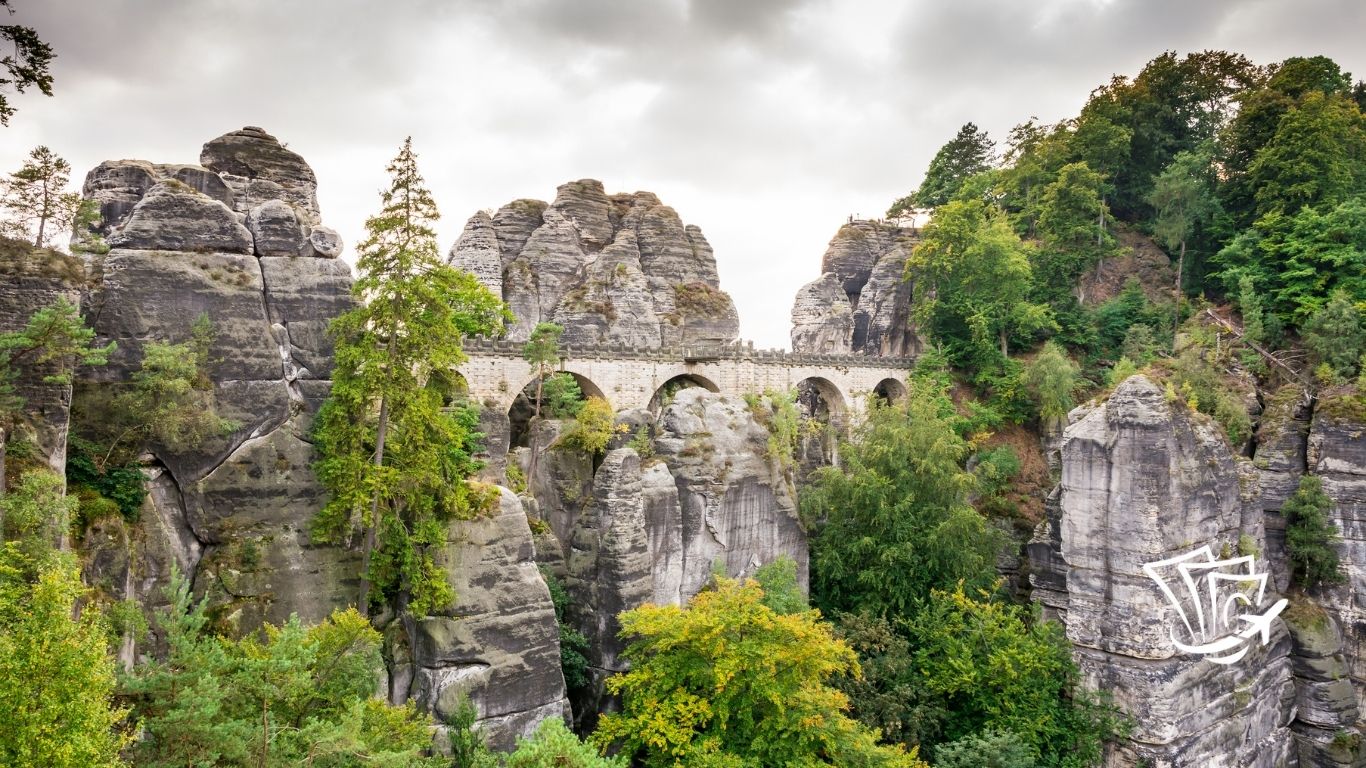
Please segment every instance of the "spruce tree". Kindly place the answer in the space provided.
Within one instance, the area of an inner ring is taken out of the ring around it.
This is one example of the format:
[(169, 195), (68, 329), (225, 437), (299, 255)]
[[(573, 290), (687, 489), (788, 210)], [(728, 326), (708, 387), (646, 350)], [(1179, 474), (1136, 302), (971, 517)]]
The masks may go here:
[(1295, 581), (1299, 586), (1307, 587), (1341, 582), (1344, 578), (1340, 570), (1339, 557), (1332, 545), (1338, 538), (1336, 529), (1328, 515), (1334, 503), (1323, 490), (1321, 478), (1306, 474), (1301, 479), (1297, 491), (1283, 504), (1282, 513), (1286, 521), (1286, 543)]
[(477, 412), (463, 403), (447, 403), (447, 394), (456, 391), (456, 369), (464, 360), (460, 340), (465, 334), (492, 334), (500, 329), (507, 314), (501, 302), (468, 273), (441, 262), (433, 225), (440, 215), (419, 171), (409, 138), (388, 167), (392, 185), (381, 193), (382, 210), (366, 222), (367, 237), (358, 247), (358, 277), (352, 290), (361, 305), (334, 320), (331, 330), (336, 340), (336, 363), (331, 394), (318, 416), (317, 442), (321, 455), (316, 471), (332, 495), (315, 522), (314, 533), (325, 541), (358, 543), (363, 553), (360, 602), (363, 609), (385, 596), (421, 615), (449, 603), (454, 595), (427, 552), (445, 544), (446, 523), (452, 519), (470, 517), (491, 500), (464, 481), (475, 469)]

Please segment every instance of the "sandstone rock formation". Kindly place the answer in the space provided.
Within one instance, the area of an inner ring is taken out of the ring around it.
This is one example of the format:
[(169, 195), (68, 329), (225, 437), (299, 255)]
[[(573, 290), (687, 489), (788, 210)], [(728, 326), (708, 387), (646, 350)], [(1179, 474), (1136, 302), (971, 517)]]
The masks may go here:
[[(24, 242), (0, 238), (0, 333), (22, 330), (34, 313), (63, 299), (80, 310), (86, 270), (79, 260), (53, 251), (32, 249)], [(35, 458), (60, 474), (65, 469), (71, 385), (45, 382), (44, 378), (52, 372), (51, 367), (26, 364), (18, 367), (14, 394), (24, 400), (24, 416), (14, 428), (17, 436), (35, 448)]]
[[(130, 161), (104, 162), (87, 176), (85, 194), (100, 203), (104, 222), (77, 237), (88, 242), (102, 236), (112, 248), (90, 265), (98, 279), (84, 310), (100, 339), (119, 343), (110, 365), (92, 371), (88, 387), (127, 378), (138, 366), (149, 340), (185, 341), (197, 319), (206, 316), (214, 327), (207, 371), (218, 409), (236, 428), (189, 451), (155, 450), (145, 466), (149, 495), (133, 531), (112, 523), (88, 531), (89, 581), (111, 585), (114, 598), (134, 597), (148, 609), (162, 604), (161, 590), (174, 568), (191, 577), (196, 593), (208, 596), (217, 622), (244, 632), (297, 615), (310, 624), (357, 600), (361, 560), (357, 550), (314, 542), (309, 527), (326, 494), (312, 470), (311, 418), (328, 393), (334, 360), (328, 323), (353, 306), (351, 273), (335, 231), (321, 225), (314, 174), (305, 162), (259, 128), (245, 128), (207, 143), (199, 167)], [(534, 564), (526, 515), (516, 498), (507, 493), (493, 516), (452, 524), (441, 560), (458, 600), (438, 617), (392, 621), (388, 629), (389, 694), (399, 701), (411, 698), (441, 719), (451, 716), (457, 697), (468, 694), (491, 741), (506, 747), (547, 717), (562, 717), (567, 708), (559, 665), (558, 633), (548, 592)]]
[[(1177, 651), (1170, 641), (1177, 617), (1142, 566), (1208, 543), (1216, 555), (1237, 551), (1240, 545), (1264, 552), (1261, 511), (1255, 497), (1257, 482), (1249, 467), (1240, 468), (1214, 425), (1165, 399), (1162, 388), (1141, 375), (1124, 381), (1104, 404), (1079, 416), (1064, 435), (1061, 490), (1052, 509), (1057, 519), (1043, 523), (1030, 552), (1059, 555), (1036, 583), (1059, 612), (1088, 686), (1112, 692), (1117, 705), (1134, 719), (1134, 731), (1111, 759), (1110, 765), (1230, 766), (1285, 766), (1296, 752), (1289, 731), (1294, 709), (1286, 704), (1294, 695), (1288, 633), (1276, 622), (1270, 645), (1256, 645), (1242, 661), (1223, 667)], [(1056, 597), (1065, 588), (1065, 603)]]
[(448, 257), (449, 262), (473, 273), (507, 302), (516, 318), (507, 335), (511, 340), (524, 341), (538, 322), (556, 322), (565, 326), (564, 344), (620, 344), (637, 347), (727, 344), (738, 336), (738, 317), (730, 297), (721, 290), (711, 247), (696, 226), (685, 226), (676, 213), (648, 192), (606, 195), (601, 182), (587, 179), (560, 185), (553, 203), (517, 199), (491, 216), (483, 211), (472, 216)]
[(913, 230), (879, 222), (858, 220), (842, 226), (831, 241), (822, 260), (822, 277), (799, 290), (792, 311), (792, 343), (794, 352), (821, 353), (854, 353), (878, 356), (903, 356), (912, 354), (920, 348), (909, 322), (910, 284), (904, 280), (905, 263), (916, 237)]
[[(617, 614), (648, 602), (679, 605), (700, 591), (716, 566), (733, 576), (751, 575), (757, 567), (785, 555), (797, 562), (800, 583), (806, 585), (807, 551), (805, 533), (797, 518), (794, 492), (780, 467), (767, 454), (768, 433), (743, 401), (694, 387), (682, 389), (656, 417), (645, 411), (623, 412), (617, 419), (625, 427), (595, 468), (591, 457), (554, 448), (543, 452), (528, 480), (537, 515), (554, 535), (537, 553), (539, 560), (559, 573), (572, 599), (571, 619), (590, 640), (590, 664), (597, 685), (581, 703), (594, 710), (602, 699), (601, 682), (610, 674), (625, 670)], [(532, 444), (554, 445), (559, 428), (552, 422), (542, 422)], [(648, 456), (636, 453), (642, 438), (647, 436)], [(528, 465), (527, 449), (521, 449), (518, 460)]]

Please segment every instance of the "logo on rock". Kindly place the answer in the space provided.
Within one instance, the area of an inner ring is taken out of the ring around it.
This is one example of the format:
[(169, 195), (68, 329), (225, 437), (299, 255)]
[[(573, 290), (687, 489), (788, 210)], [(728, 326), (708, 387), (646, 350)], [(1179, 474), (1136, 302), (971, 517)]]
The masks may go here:
[(1171, 627), (1171, 639), (1176, 648), (1185, 653), (1201, 655), (1217, 664), (1232, 664), (1244, 657), (1259, 634), (1263, 645), (1269, 644), (1271, 623), (1286, 607), (1288, 601), (1282, 598), (1263, 611), (1262, 606), (1269, 574), (1256, 572), (1252, 555), (1217, 560), (1208, 544), (1185, 554), (1143, 565), (1143, 570), (1157, 585), (1180, 619), (1180, 623)]

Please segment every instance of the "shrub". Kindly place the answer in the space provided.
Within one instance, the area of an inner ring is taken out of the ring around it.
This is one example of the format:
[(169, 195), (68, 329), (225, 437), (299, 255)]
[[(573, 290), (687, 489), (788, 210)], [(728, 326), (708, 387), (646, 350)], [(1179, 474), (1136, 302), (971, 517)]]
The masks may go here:
[(615, 432), (615, 414), (608, 402), (601, 398), (593, 397), (586, 402), (578, 413), (573, 423), (560, 437), (556, 445), (564, 448), (575, 449), (595, 455), (605, 450)]

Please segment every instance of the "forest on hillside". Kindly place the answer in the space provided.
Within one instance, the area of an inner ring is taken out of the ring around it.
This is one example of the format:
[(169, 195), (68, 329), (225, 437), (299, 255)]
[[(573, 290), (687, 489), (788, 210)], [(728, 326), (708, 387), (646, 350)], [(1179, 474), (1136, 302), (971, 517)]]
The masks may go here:
[[(1066, 425), (1068, 411), (1142, 370), (1164, 386), (1171, 399), (1211, 418), (1236, 453), (1247, 451), (1256, 427), (1248, 406), (1283, 392), (1350, 388), (1366, 371), (1366, 87), (1323, 56), (1259, 65), (1231, 52), (1158, 55), (1137, 74), (1098, 86), (1078, 116), (1052, 125), (1023, 121), (999, 145), (970, 122), (938, 152), (918, 188), (890, 206), (889, 218), (917, 208), (933, 211), (907, 264), (915, 332), (928, 342), (901, 402), (872, 405), (840, 450), (840, 462), (804, 477), (797, 496), (810, 545), (810, 592), (802, 592), (792, 560), (772, 561), (744, 580), (720, 572), (684, 605), (641, 605), (619, 615), (630, 668), (604, 683), (617, 704), (581, 734), (552, 718), (507, 755), (484, 745), (467, 703), (451, 721), (441, 753), (431, 751), (431, 714), (373, 696), (385, 640), (378, 623), (434, 615), (455, 598), (435, 559), (451, 522), (489, 515), (499, 491), (471, 478), (479, 469), (478, 404), (461, 401), (453, 376), (463, 334), (496, 334), (510, 314), (474, 277), (440, 261), (432, 223), (439, 214), (406, 141), (358, 250), (355, 308), (331, 323), (338, 370), (309, 435), (328, 500), (311, 527), (316, 539), (362, 552), (357, 605), (311, 627), (296, 619), (239, 637), (178, 575), (147, 622), (139, 605), (100, 599), (102, 585), (82, 583), (83, 543), (103, 520), (134, 520), (146, 494), (141, 458), (151, 446), (194, 447), (238, 426), (220, 413), (205, 374), (215, 327), (207, 316), (180, 342), (152, 341), (129, 379), (77, 386), (64, 478), (33, 454), (32, 384), (67, 385), (108, 363), (114, 347), (98, 342), (78, 310), (60, 298), (0, 337), (0, 766), (702, 766), (734, 768), (829, 765), (958, 768), (1078, 768), (1101, 765), (1106, 743), (1126, 734), (1127, 718), (1102, 692), (1085, 689), (1065, 634), (996, 572), (1011, 529), (1033, 527), (1049, 478), (1021, 472)], [(45, 148), (4, 182), (0, 279), (16, 282), (34, 270), (82, 272), (82, 260), (45, 248), (53, 231), (76, 226), (73, 250), (91, 260), (109, 247), (91, 234), (94, 213), (65, 189), (69, 168)], [(570, 424), (561, 448), (598, 456), (623, 432), (608, 409), (553, 375), (559, 331), (545, 323), (523, 350), (537, 374), (536, 416)], [(1300, 587), (1338, 578), (1320, 494), (1309, 484), (1294, 499), (1290, 546)], [(804, 433), (790, 393), (754, 393), (749, 406), (772, 433), (772, 455), (790, 464)], [(583, 638), (563, 622), (566, 593), (551, 577), (565, 682), (584, 687)], [(154, 632), (161, 655), (129, 660), (120, 649)], [(1132, 253), (1155, 241), (1164, 255), (1154, 271), (1137, 270)]]

